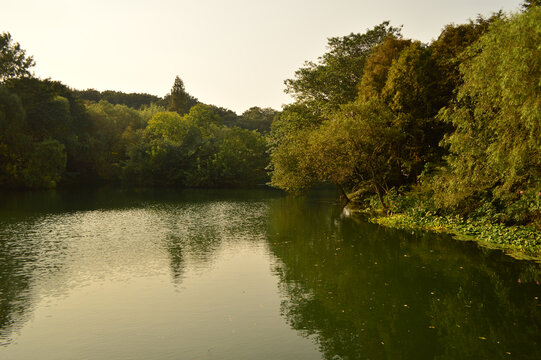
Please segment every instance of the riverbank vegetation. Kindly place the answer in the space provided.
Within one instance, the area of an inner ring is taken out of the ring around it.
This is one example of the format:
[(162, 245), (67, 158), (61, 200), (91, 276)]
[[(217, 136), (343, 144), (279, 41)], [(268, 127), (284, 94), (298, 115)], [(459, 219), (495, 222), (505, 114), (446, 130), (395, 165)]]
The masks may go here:
[(541, 10), (537, 1), (525, 2), (523, 12), (512, 14), (496, 13), (489, 17), (480, 17), (465, 24), (446, 26), (438, 37), (429, 44), (403, 38), (399, 29), (385, 22), (364, 33), (329, 39), (328, 50), (317, 63), (308, 62), (285, 85), (297, 102), (286, 107), (273, 124), (271, 135), (272, 185), (294, 192), (300, 192), (319, 182), (331, 182), (337, 185), (352, 208), (390, 217), (377, 222), (400, 227), (424, 226), (424, 228), (444, 227), (450, 231), (470, 235), (539, 256), (541, 247), (540, 229), (541, 225), (541, 60)]
[[(466, 216), (461, 215), (456, 212), (442, 212), (432, 205), (428, 205), (410, 193), (399, 194), (394, 189), (384, 196), (389, 205), (388, 209), (382, 208), (375, 196), (368, 200), (368, 206), (360, 206), (354, 203), (353, 208), (361, 212), (371, 222), (389, 227), (401, 229), (417, 229), (454, 234), (457, 239), (468, 241), (474, 240), (487, 247), (501, 249), (515, 258), (541, 261), (541, 234), (538, 223), (519, 221), (501, 221), (506, 214), (497, 214), (487, 203)], [(514, 211), (516, 215), (521, 216), (527, 213), (536, 211), (539, 207), (537, 203), (539, 195), (530, 193), (523, 196), (519, 206), (507, 210), (509, 214)], [(528, 210), (523, 207), (533, 207)]]

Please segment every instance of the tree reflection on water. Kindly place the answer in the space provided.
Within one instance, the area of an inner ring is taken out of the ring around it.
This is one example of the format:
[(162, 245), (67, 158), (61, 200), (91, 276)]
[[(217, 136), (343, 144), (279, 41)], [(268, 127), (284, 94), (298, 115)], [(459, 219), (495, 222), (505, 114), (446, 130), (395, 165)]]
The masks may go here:
[(541, 279), (539, 264), (516, 261), (498, 251), (483, 249), (472, 243), (454, 241), (447, 236), (429, 233), (411, 233), (381, 228), (359, 219), (344, 217), (339, 206), (334, 206), (312, 199), (285, 198), (273, 200), (270, 208), (268, 233), (270, 250), (280, 260), (276, 269), (284, 296), (281, 312), (290, 325), (304, 335), (314, 337), (326, 359), (385, 359), (410, 359), (505, 358), (510, 354), (524, 358), (535, 358), (539, 355), (537, 345), (541, 339), (541, 289), (536, 282)]

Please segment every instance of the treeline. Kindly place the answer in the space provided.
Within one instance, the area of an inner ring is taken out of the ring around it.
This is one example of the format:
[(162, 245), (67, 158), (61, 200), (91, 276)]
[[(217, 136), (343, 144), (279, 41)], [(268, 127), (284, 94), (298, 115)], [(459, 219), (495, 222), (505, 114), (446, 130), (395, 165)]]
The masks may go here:
[(106, 101), (112, 104), (126, 105), (127, 106), (135, 109), (139, 109), (145, 106), (149, 106), (152, 104), (158, 104), (166, 107), (166, 104), (161, 97), (144, 93), (125, 93), (118, 91), (114, 91), (108, 90), (101, 92), (94, 89), (87, 89), (85, 90), (74, 90), (74, 92), (79, 98), (88, 102), (95, 102)]
[(332, 182), (341, 189), (345, 197), (352, 196), (360, 205), (390, 211), (401, 211), (406, 207), (441, 213), (479, 216), (510, 223), (540, 223), (541, 173), (541, 11), (537, 0), (524, 3), (524, 12), (508, 15), (498, 12), (487, 18), (480, 17), (465, 24), (445, 26), (440, 35), (429, 44), (403, 38), (401, 30), (385, 22), (363, 33), (329, 39), (327, 52), (316, 62), (308, 62), (286, 82), (287, 90), (297, 101), (286, 106), (273, 124), (270, 137), (272, 185), (294, 192), (304, 190), (319, 182)]
[(162, 98), (147, 94), (89, 90), (76, 91), (56, 81), (35, 79), (28, 71), (35, 63), (6, 32), (0, 36), (0, 187), (42, 188), (85, 183), (112, 183), (137, 186), (173, 186), (186, 187), (241, 186), (265, 183), (270, 170), (270, 185), (293, 192), (300, 192), (317, 183), (334, 183), (341, 189), (344, 197), (351, 197), (362, 206), (378, 207), (389, 212), (399, 212), (406, 208), (446, 214), (456, 214), (510, 223), (540, 223), (541, 179), (541, 47), (541, 12), (538, 0), (524, 2), (522, 12), (509, 15), (498, 12), (487, 18), (479, 17), (464, 24), (445, 26), (439, 36), (429, 44), (402, 37), (400, 29), (385, 22), (365, 32), (329, 39), (327, 52), (315, 62), (308, 62), (286, 81), (286, 90), (296, 100), (279, 111), (254, 107), (239, 116), (231, 110), (204, 104), (187, 92), (181, 79), (177, 76), (170, 93)]
[(170, 93), (163, 98), (147, 94), (128, 94), (112, 91), (99, 92), (91, 89), (83, 91), (73, 90), (57, 81), (37, 79), (31, 75), (29, 70), (34, 64), (32, 57), (27, 55), (7, 32), (0, 35), (0, 188), (53, 188), (59, 186), (90, 184), (113, 184), (137, 186), (213, 187), (250, 186), (266, 183), (269, 179), (265, 168), (269, 163), (265, 137), (277, 112), (271, 109), (251, 108), (239, 116), (233, 111), (202, 103), (186, 92), (182, 80), (177, 77)]

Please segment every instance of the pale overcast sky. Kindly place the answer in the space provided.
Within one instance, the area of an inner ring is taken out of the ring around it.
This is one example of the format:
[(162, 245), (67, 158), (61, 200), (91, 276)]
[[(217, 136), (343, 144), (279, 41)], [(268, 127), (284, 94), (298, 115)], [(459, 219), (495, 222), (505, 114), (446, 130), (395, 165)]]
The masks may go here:
[(127, 92), (144, 92), (160, 96), (169, 93), (177, 74), (183, 79), (188, 92), (203, 102), (228, 108), (240, 113), (252, 106), (280, 108), (282, 104), (292, 102), (284, 92), (283, 80), (293, 77), (295, 71), (307, 60), (315, 60), (324, 53), (328, 37), (346, 35), (352, 32), (363, 32), (387, 19), (395, 26), (403, 25), (403, 36), (427, 42), (438, 36), (443, 26), (449, 23), (463, 23), (479, 14), (486, 15), (501, 9), (507, 12), (518, 10), (522, 1), (516, 0), (271, 0), (94, 0), (90, 1), (68, 0), (1, 0), (0, 32), (10, 32), (12, 36), (36, 61), (35, 74), (42, 78), (51, 78), (77, 89), (117, 90)]

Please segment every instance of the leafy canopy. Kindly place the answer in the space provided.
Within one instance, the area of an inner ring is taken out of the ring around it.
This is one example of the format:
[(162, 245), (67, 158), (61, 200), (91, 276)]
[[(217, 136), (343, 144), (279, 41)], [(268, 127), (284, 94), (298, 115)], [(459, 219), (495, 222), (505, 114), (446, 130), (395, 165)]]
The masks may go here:
[(362, 76), (365, 61), (374, 46), (380, 43), (389, 35), (400, 37), (400, 28), (393, 27), (386, 21), (363, 33), (355, 33), (342, 37), (328, 38), (328, 51), (320, 57), (318, 63), (306, 62), (303, 67), (295, 72), (295, 78), (286, 80), (286, 92), (292, 95), (298, 102), (306, 104), (319, 110), (336, 110), (340, 105), (353, 101), (357, 95), (357, 86)]
[(17, 77), (30, 76), (29, 68), (33, 67), (35, 63), (32, 56), (26, 56), (26, 51), (21, 48), (19, 43), (13, 43), (10, 33), (5, 32), (0, 35), (0, 82), (4, 82), (8, 79)]
[(492, 192), (497, 199), (509, 201), (518, 197), (520, 191), (540, 188), (541, 175), (541, 82), (541, 7), (535, 7), (524, 13), (513, 15), (510, 19), (497, 21), (476, 44), (468, 49), (469, 60), (463, 63), (460, 70), (463, 75), (464, 83), (459, 90), (457, 102), (440, 113), (441, 118), (451, 123), (457, 130), (443, 141), (451, 153), (448, 160), (451, 172), (440, 179), (437, 199), (445, 206), (457, 207), (469, 198), (474, 198), (487, 191)]

